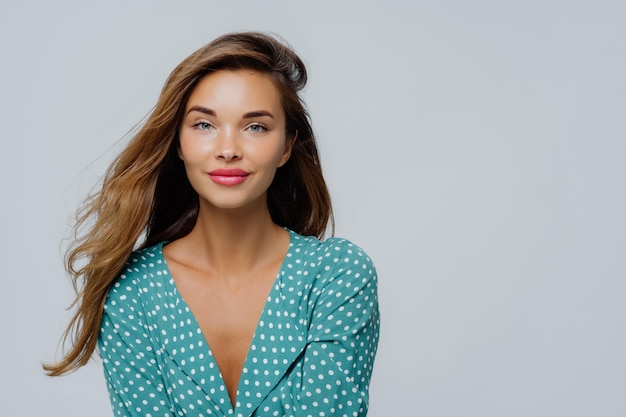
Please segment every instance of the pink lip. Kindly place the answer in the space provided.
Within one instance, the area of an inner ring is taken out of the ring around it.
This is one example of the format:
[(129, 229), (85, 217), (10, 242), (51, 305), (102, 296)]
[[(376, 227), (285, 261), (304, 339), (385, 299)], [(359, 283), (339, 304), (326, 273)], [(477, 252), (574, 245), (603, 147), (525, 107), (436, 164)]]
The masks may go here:
[(208, 174), (212, 181), (218, 184), (228, 186), (240, 184), (246, 180), (249, 174), (249, 173), (245, 171), (240, 169), (230, 168), (231, 169), (225, 168), (221, 169), (217, 169), (210, 172)]

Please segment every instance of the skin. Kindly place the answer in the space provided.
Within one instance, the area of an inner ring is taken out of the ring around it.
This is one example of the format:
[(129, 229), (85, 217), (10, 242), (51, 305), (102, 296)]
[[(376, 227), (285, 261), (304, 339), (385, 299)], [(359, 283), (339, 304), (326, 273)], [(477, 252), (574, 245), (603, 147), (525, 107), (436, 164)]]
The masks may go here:
[[(273, 223), (267, 205), (267, 190), (276, 172), (289, 158), (294, 138), (287, 139), (285, 135), (285, 117), (280, 94), (270, 79), (262, 74), (245, 70), (230, 71), (222, 70), (207, 75), (196, 86), (189, 98), (181, 125), (179, 155), (184, 162), (188, 178), (199, 196), (200, 208), (197, 223), (190, 234), (165, 246), (163, 252), (179, 292), (188, 304), (200, 327), (218, 365), (234, 407), (239, 380), (250, 345), (266, 300), (286, 254), (289, 243), (288, 231)], [(223, 168), (239, 168), (249, 174), (243, 183), (229, 186), (212, 182), (209, 172)]]

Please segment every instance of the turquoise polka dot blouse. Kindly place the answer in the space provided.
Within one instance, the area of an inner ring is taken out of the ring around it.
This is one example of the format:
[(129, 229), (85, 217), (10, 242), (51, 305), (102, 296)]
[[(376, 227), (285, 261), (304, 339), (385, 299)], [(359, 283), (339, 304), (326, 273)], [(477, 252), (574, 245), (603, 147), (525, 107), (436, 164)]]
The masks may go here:
[(368, 391), (379, 335), (379, 318), (376, 271), (370, 259), (363, 250), (345, 239), (331, 238), (323, 242), (291, 232), (289, 249), (260, 317), (240, 378), (234, 409), (231, 404), (224, 382), (208, 345), (190, 309), (177, 290), (162, 253), (163, 243), (134, 253), (110, 290), (105, 306), (98, 343), (114, 415), (150, 417), (161, 416), (298, 416), (365, 416), (368, 408)]

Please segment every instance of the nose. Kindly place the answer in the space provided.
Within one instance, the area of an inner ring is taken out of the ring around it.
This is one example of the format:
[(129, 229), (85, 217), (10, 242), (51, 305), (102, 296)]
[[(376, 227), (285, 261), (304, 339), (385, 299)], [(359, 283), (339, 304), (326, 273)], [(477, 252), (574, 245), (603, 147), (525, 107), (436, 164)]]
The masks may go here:
[(223, 131), (219, 133), (221, 133), (217, 139), (215, 151), (215, 157), (218, 159), (228, 161), (234, 160), (241, 159), (242, 154), (236, 132), (230, 129), (226, 129)]

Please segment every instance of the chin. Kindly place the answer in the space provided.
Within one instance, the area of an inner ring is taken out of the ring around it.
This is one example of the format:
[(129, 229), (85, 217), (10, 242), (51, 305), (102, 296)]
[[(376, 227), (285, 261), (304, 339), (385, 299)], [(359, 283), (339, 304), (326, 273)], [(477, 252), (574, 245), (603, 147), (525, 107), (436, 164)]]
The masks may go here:
[[(267, 204), (265, 196), (252, 200), (232, 199), (220, 199), (218, 202), (217, 199), (204, 200), (206, 207), (212, 209), (231, 211), (237, 210), (252, 209), (258, 209), (265, 208)], [(203, 205), (201, 203), (201, 211)]]

